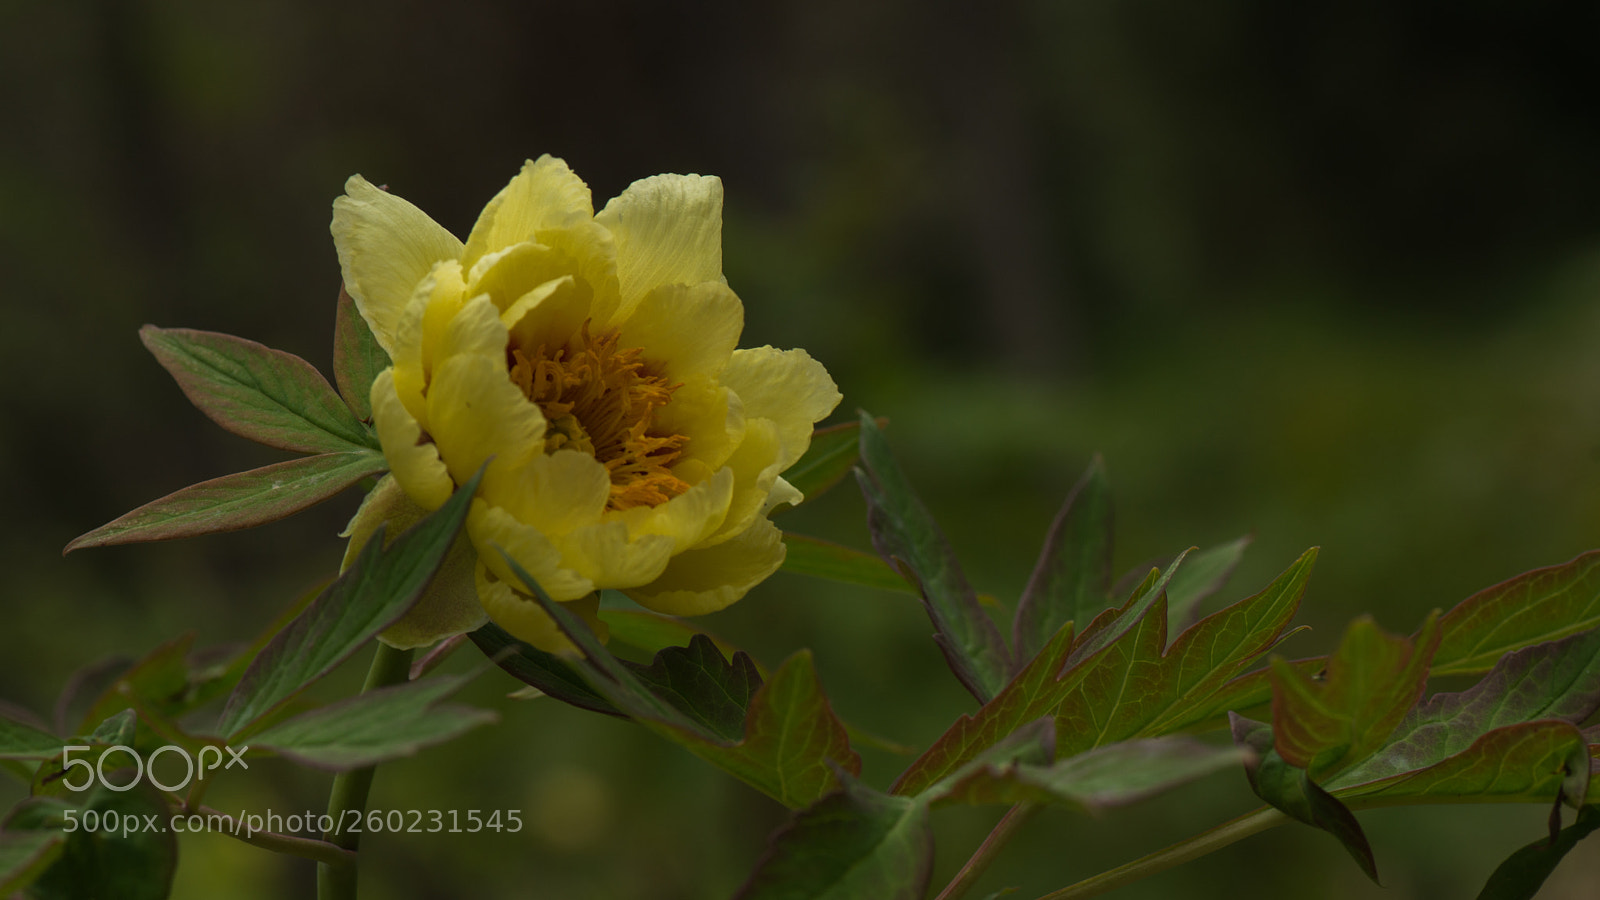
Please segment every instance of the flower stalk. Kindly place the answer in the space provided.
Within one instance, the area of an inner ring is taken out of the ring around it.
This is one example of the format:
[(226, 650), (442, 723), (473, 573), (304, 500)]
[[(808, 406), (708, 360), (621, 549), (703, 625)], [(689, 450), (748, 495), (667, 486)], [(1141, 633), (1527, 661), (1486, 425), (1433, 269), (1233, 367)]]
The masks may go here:
[(960, 870), (935, 900), (957, 900), (980, 878), (994, 858), (1010, 839), (1040, 808), (1035, 803), (1022, 802), (1011, 807)]
[[(376, 769), (374, 765), (337, 774), (333, 780), (327, 811), (333, 824), (333, 832), (323, 835), (326, 842), (349, 852), (345, 858), (321, 862), (318, 867), (318, 900), (355, 900), (358, 873), (355, 853), (359, 848), (360, 830), (344, 827), (348, 811), (354, 810), (358, 818), (364, 814)], [(406, 682), (410, 674), (412, 651), (396, 649), (379, 641), (362, 693)]]

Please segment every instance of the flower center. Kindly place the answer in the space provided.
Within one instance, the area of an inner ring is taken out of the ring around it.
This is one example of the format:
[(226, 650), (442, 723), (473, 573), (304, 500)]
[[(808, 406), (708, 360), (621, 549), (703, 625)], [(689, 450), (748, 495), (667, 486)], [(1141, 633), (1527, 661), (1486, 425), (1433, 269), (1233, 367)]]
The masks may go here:
[(651, 434), (654, 410), (667, 404), (678, 385), (671, 385), (640, 359), (642, 348), (617, 349), (619, 334), (615, 330), (591, 337), (587, 320), (574, 340), (553, 349), (541, 344), (529, 354), (519, 347), (509, 349), (510, 378), (542, 412), (547, 422), (544, 451), (548, 454), (565, 448), (591, 454), (610, 472), (611, 486), (607, 508), (618, 510), (657, 505), (688, 490), (689, 485), (672, 474), (670, 467), (690, 438), (680, 434)]

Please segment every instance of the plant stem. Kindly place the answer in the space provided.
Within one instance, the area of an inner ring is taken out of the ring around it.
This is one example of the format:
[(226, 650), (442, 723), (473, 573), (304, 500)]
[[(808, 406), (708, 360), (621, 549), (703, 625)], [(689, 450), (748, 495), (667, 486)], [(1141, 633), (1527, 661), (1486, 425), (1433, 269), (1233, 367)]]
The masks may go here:
[(227, 824), (220, 832), (245, 843), (276, 852), (311, 859), (327, 865), (354, 865), (355, 854), (351, 851), (337, 846), (329, 842), (263, 831), (252, 832), (232, 816), (210, 807), (201, 805), (189, 809), (190, 814), (197, 812), (208, 819), (213, 816), (218, 817)]
[[(329, 799), (328, 813), (333, 823), (333, 832), (324, 835), (325, 841), (350, 852), (347, 859), (337, 863), (324, 861), (318, 868), (318, 900), (355, 900), (357, 881), (356, 857), (361, 831), (347, 823), (347, 811), (353, 810), (358, 821), (365, 810), (376, 767), (375, 765), (340, 773), (334, 777)], [(395, 649), (379, 641), (362, 693), (405, 682), (409, 676), (412, 651)]]
[(1244, 815), (1154, 853), (1043, 896), (1037, 900), (1076, 900), (1100, 895), (1133, 882), (1203, 856), (1243, 839), (1289, 821), (1287, 816), (1275, 809), (1266, 807)]
[(1015, 805), (1002, 817), (991, 832), (935, 900), (955, 900), (963, 895), (982, 874), (1009, 839), (1038, 809), (1037, 805), (1025, 801)]

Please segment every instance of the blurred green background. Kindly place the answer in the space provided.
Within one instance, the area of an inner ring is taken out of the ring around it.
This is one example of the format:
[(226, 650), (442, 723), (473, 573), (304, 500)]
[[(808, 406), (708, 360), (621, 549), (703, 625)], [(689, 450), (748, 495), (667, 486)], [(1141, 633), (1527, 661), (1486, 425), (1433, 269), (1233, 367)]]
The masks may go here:
[[(327, 227), (331, 201), (356, 171), (408, 198), (460, 235), (527, 156), (564, 156), (604, 201), (636, 178), (664, 171), (721, 174), (726, 184), (726, 274), (747, 305), (746, 345), (804, 346), (828, 365), (853, 409), (889, 416), (892, 442), (981, 589), (1013, 603), (1057, 504), (1095, 451), (1104, 452), (1118, 495), (1118, 567), (1252, 532), (1258, 537), (1224, 599), (1255, 591), (1310, 544), (1324, 548), (1289, 654), (1324, 653), (1358, 611), (1399, 632), (1486, 585), (1600, 544), (1600, 83), (1592, 75), (1598, 8), (1577, 2), (1342, 3), (1146, 0), (608, 3), (249, 0), (6, 0), (0, 3), (0, 262), (5, 266), (0, 391), (1, 695), (47, 715), (72, 670), (114, 654), (141, 654), (186, 629), (206, 645), (246, 640), (337, 563), (354, 494), (256, 532), (59, 556), (69, 538), (182, 485), (279, 458), (215, 427), (189, 406), (135, 337), (143, 322), (233, 332), (328, 365), (338, 269)], [(547, 702), (506, 701), (512, 680), (491, 671), (468, 698), (501, 710), (500, 724), (380, 771), (373, 809), (521, 809), (522, 834), (374, 836), (363, 846), (365, 897), (721, 898), (739, 883), (784, 815), (771, 802), (635, 727)], [(771, 664), (808, 645), (841, 714), (885, 738), (922, 747), (972, 703), (944, 671), (919, 608), (906, 598), (780, 575), (705, 625)], [(1373, 888), (1325, 834), (1283, 828), (1122, 892), (1118, 897), (1470, 897), (1503, 854), (1539, 836), (1545, 809), (1404, 809), (1364, 814), (1389, 891)], [(1241, 774), (1229, 773), (1102, 819), (1045, 814), (1001, 857), (975, 897), (1010, 884), (1029, 898), (1212, 825), (1253, 805)], [(308, 897), (311, 866), (208, 835), (184, 839), (175, 897)], [(222, 809), (320, 809), (328, 777), (264, 761), (208, 796)], [(785, 517), (782, 525), (866, 547), (863, 504), (848, 485)], [(941, 885), (1001, 813), (996, 809), (939, 813)], [(1592, 897), (1600, 851), (1581, 846), (1543, 896)], [(871, 751), (866, 776), (885, 785), (905, 760)], [(352, 691), (366, 662), (355, 660), (323, 694)]]

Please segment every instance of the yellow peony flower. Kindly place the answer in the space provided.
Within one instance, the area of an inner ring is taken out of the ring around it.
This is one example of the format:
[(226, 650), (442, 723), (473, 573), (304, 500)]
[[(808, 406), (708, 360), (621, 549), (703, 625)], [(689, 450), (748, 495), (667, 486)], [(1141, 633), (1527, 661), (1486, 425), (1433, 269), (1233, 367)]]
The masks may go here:
[(335, 202), (332, 229), (347, 290), (393, 364), (372, 385), (373, 417), (391, 472), (369, 496), (351, 524), (348, 561), (384, 520), (401, 527), (440, 505), (487, 461), (488, 467), (465, 526), (466, 537), (419, 608), (383, 637), (397, 646), (419, 646), (492, 620), (523, 640), (550, 651), (569, 647), (548, 616), (523, 591), (499, 550), (513, 557), (549, 595), (593, 621), (599, 589), (618, 589), (649, 609), (676, 615), (704, 614), (730, 605), (781, 565), (785, 552), (780, 532), (766, 517), (774, 506), (802, 499), (780, 475), (806, 451), (814, 425), (842, 399), (826, 370), (802, 350), (736, 349), (743, 324), (743, 304), (723, 279), (721, 264), (721, 182), (711, 177), (663, 175), (635, 182), (596, 215), (587, 186), (558, 158), (533, 160), (485, 207), (464, 244), (414, 206), (355, 175)]

